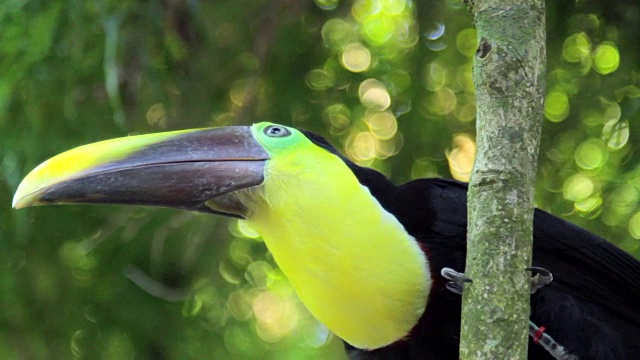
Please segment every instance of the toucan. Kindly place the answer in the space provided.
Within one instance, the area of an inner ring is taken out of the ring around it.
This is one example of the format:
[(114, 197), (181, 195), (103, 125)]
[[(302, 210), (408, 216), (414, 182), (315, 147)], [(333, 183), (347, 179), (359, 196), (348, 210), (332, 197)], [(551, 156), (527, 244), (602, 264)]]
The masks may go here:
[[(466, 183), (442, 179), (419, 179), (397, 186), (379, 172), (353, 163), (317, 134), (281, 125), (264, 122), (252, 125), (178, 131), (118, 138), (78, 147), (47, 160), (27, 175), (18, 187), (12, 205), (16, 208), (49, 204), (94, 203), (150, 205), (196, 211), (245, 219), (263, 238), (269, 251), (310, 313), (345, 342), (348, 355), (353, 359), (459, 359), (461, 296), (447, 286), (452, 282), (442, 269), (464, 270), (466, 251)], [(640, 262), (608, 241), (537, 208), (534, 217), (533, 266), (550, 271), (554, 281), (531, 294), (531, 321), (556, 345), (567, 350), (560, 356), (545, 351), (533, 337), (529, 345), (529, 359), (640, 359)]]

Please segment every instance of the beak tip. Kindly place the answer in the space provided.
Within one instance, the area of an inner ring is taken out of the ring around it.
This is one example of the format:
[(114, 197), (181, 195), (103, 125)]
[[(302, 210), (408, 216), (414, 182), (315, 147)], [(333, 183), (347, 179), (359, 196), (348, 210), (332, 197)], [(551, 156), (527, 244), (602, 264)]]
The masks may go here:
[(35, 203), (36, 198), (31, 194), (26, 194), (24, 190), (24, 180), (18, 187), (16, 191), (12, 200), (12, 208), (16, 209), (20, 209), (25, 208), (31, 206)]
[(24, 207), (22, 203), (21, 203), (19, 198), (15, 197), (14, 196), (12, 203), (12, 208), (16, 209), (20, 209)]
[(29, 205), (27, 204), (25, 204), (23, 195), (22, 197), (17, 191), (13, 198), (12, 203), (12, 208), (16, 209), (20, 209), (25, 207)]

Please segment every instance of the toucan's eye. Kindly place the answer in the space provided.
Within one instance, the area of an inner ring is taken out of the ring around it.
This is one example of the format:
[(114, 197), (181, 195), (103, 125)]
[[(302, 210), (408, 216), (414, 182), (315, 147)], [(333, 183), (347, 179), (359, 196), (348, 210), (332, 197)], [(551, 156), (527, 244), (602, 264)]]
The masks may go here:
[(291, 131), (287, 128), (283, 126), (275, 125), (270, 125), (265, 128), (264, 131), (265, 134), (270, 137), (285, 137), (291, 135)]

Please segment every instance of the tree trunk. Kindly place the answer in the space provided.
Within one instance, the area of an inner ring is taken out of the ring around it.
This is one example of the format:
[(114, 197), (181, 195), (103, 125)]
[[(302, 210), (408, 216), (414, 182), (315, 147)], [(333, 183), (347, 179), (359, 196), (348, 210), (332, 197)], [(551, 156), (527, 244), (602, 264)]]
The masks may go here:
[(466, 2), (475, 17), (479, 42), (473, 71), (477, 100), (477, 156), (469, 187), (468, 204), (468, 252), (465, 272), (474, 282), (464, 290), (461, 337), (461, 359), (526, 359), (527, 353), (530, 286), (530, 273), (525, 270), (531, 263), (531, 255), (535, 181), (545, 86), (546, 58), (544, 0), (471, 0)]

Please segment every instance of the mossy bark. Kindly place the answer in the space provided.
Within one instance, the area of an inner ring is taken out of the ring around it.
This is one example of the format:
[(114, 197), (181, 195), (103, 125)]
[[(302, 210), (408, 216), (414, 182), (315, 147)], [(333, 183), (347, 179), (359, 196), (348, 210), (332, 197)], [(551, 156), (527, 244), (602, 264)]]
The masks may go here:
[(532, 232), (535, 182), (545, 86), (546, 58), (544, 0), (477, 0), (466, 2), (475, 17), (479, 42), (473, 71), (477, 100), (477, 156), (469, 187), (468, 204), (468, 248), (466, 274), (474, 281), (464, 289), (461, 338), (461, 359), (527, 359), (527, 353), (530, 286), (530, 273), (525, 270), (531, 263)]

